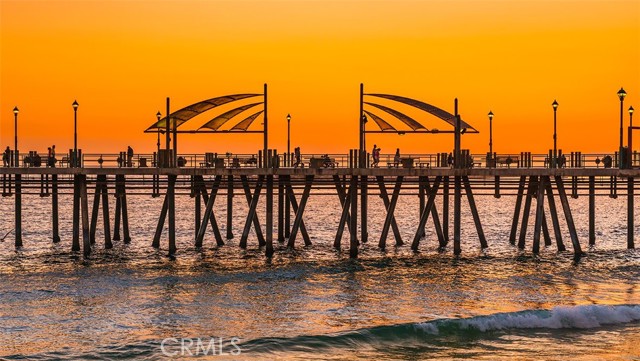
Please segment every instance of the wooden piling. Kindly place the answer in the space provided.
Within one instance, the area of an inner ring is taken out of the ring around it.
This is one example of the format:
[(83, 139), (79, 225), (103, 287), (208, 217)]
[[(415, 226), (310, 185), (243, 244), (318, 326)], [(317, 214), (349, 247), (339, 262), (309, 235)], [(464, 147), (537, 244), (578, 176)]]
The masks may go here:
[(517, 232), (517, 227), (519, 220), (522, 201), (523, 196), (526, 182), (526, 176), (521, 176), (519, 182), (514, 212), (509, 240), (510, 244), (515, 245), (516, 236)]
[(533, 252), (534, 254), (538, 254), (540, 249), (540, 239), (541, 231), (544, 215), (544, 201), (545, 185), (545, 181), (544, 177), (540, 177), (540, 179), (537, 185), (537, 192), (536, 215), (534, 229)]
[[(283, 179), (283, 175), (278, 175), (278, 209), (277, 213), (278, 217), (278, 242), (282, 244), (285, 240), (284, 233), (284, 221), (285, 213), (284, 215), (285, 191), (285, 180)], [(289, 156), (289, 154), (286, 155)]]
[(109, 249), (113, 247), (111, 239), (110, 230), (109, 208), (108, 195), (108, 191), (107, 176), (105, 175), (103, 179), (101, 190), (102, 199), (103, 217), (103, 224), (105, 243), (105, 249)]
[[(368, 219), (368, 177), (364, 174), (361, 178), (361, 188), (360, 186), (361, 194), (361, 242), (366, 243), (368, 240), (368, 225), (367, 227), (368, 222), (367, 217)], [(363, 152), (362, 156), (366, 156), (366, 152)], [(365, 167), (362, 164), (361, 167)]]
[[(123, 231), (123, 238), (124, 236), (123, 242), (128, 245), (131, 241), (129, 229), (128, 209), (127, 205), (126, 188), (126, 180), (124, 175), (120, 175), (120, 182), (121, 204), (122, 223)], [(175, 189), (174, 192), (175, 195)]]
[(556, 185), (557, 187), (561, 202), (565, 216), (569, 230), (571, 238), (574, 251), (574, 258), (579, 259), (583, 254), (578, 238), (574, 222), (572, 216), (565, 190), (563, 181), (561, 176), (555, 176)]
[(549, 211), (551, 218), (558, 251), (561, 252), (565, 251), (566, 249), (562, 239), (562, 235), (559, 222), (558, 215), (555, 203), (555, 199), (553, 194), (551, 181), (549, 176), (545, 176), (545, 184), (547, 199), (549, 206)]
[(52, 177), (52, 239), (54, 244), (60, 242), (59, 230), (58, 197), (58, 178), (57, 174), (53, 174)]
[[(437, 207), (435, 205), (431, 207), (431, 214), (439, 243), (439, 248), (443, 249), (447, 246), (447, 241), (445, 240), (444, 235), (437, 210)], [(429, 183), (429, 178), (425, 176), (425, 182), (424, 187), (426, 192), (429, 196), (433, 193), (437, 195), (437, 189), (431, 187)], [(424, 227), (422, 230), (424, 234)]]
[(488, 245), (481, 223), (479, 215), (473, 195), (468, 176), (463, 176), (463, 181), (470, 208), (476, 229), (482, 249), (488, 248)]
[(443, 209), (442, 226), (444, 238), (447, 245), (449, 241), (449, 187), (450, 189), (449, 182), (449, 177), (445, 175), (443, 182)]
[(357, 258), (358, 252), (357, 226), (357, 194), (358, 196), (357, 187), (357, 176), (352, 175), (350, 180), (351, 200), (351, 206), (350, 243), (350, 258)]
[[(244, 228), (239, 245), (241, 248), (246, 249), (247, 245), (247, 241), (251, 226), (252, 222), (254, 224), (256, 231), (257, 235), (259, 231), (261, 235), (262, 233), (257, 219), (256, 210), (260, 193), (262, 187), (264, 176), (260, 175), (256, 183), (256, 187), (254, 192), (252, 196), (246, 193), (247, 199), (250, 202), (249, 209)], [(246, 177), (242, 179), (243, 185), (244, 187), (246, 184), (245, 192), (249, 191), (247, 182)], [(261, 246), (267, 243), (263, 239), (261, 243), (259, 238), (259, 246)]]
[(273, 243), (273, 175), (267, 175), (266, 188), (266, 248), (265, 253), (267, 257), (272, 257), (274, 252)]
[(414, 237), (411, 247), (413, 251), (418, 251), (419, 242), (421, 237), (420, 230), (424, 229), (428, 217), (430, 213), (430, 209), (434, 207), (435, 200), (441, 179), (441, 177), (437, 176), (432, 187), (427, 200), (424, 211), (423, 211), (418, 224), (418, 228)]
[(233, 216), (232, 218), (233, 212), (233, 208), (234, 186), (234, 178), (232, 174), (227, 177), (227, 208), (226, 239), (233, 239), (233, 228), (232, 224)]
[(195, 247), (201, 247), (202, 245), (205, 231), (208, 223), (210, 224), (216, 240), (217, 246), (223, 246), (224, 244), (222, 237), (213, 209), (218, 190), (223, 176), (217, 175), (214, 179), (210, 195), (208, 194), (203, 179), (200, 180), (202, 185), (200, 192), (202, 199), (206, 204), (205, 213), (196, 237)]
[(22, 183), (22, 178), (21, 174), (15, 174), (15, 211), (14, 209), (15, 216), (15, 247), (19, 248), (23, 246), (22, 237)]
[(121, 207), (122, 201), (121, 203), (121, 198), (119, 194), (120, 191), (116, 184), (115, 193), (116, 201), (115, 208), (114, 227), (114, 231), (113, 240), (117, 240), (116, 241), (121, 239), (120, 234)]
[[(168, 252), (169, 256), (174, 256), (177, 250), (176, 246), (175, 229), (175, 187), (177, 176), (169, 174), (168, 177), (167, 203), (168, 211), (168, 218), (169, 226), (168, 224), (169, 234), (169, 250)], [(123, 213), (125, 208), (123, 203)]]
[(168, 191), (164, 199), (157, 225), (155, 233), (152, 244), (152, 247), (156, 248), (160, 248), (160, 240), (164, 226), (165, 221), (168, 209)]
[(79, 175), (75, 174), (74, 177), (73, 205), (72, 218), (72, 251), (76, 252), (80, 251), (79, 225), (80, 209), (80, 202)]
[(345, 226), (348, 224), (349, 226), (349, 230), (351, 233), (351, 223), (347, 221), (351, 205), (351, 193), (352, 189), (349, 188), (344, 198), (345, 200), (342, 205), (342, 211), (336, 236), (334, 243), (334, 247), (337, 249), (341, 249), (341, 240)]
[[(380, 237), (379, 246), (382, 249), (384, 249), (386, 244), (386, 240), (391, 223), (394, 218), (394, 213), (399, 195), (400, 191), (403, 181), (404, 176), (397, 176), (391, 200), (387, 208), (387, 212)], [(397, 244), (399, 239), (396, 239)], [(400, 243), (398, 245), (402, 244), (400, 239)]]
[(95, 244), (95, 236), (96, 232), (97, 224), (98, 213), (101, 195), (101, 175), (98, 175), (95, 184), (94, 196), (91, 216), (90, 229), (90, 242), (92, 245)]
[[(425, 180), (426, 176), (419, 176), (418, 181), (418, 186), (419, 208), (419, 217), (422, 217), (422, 213), (424, 212), (425, 202)], [(417, 230), (421, 233), (421, 237), (424, 238), (426, 235), (425, 228)]]
[[(287, 196), (288, 200), (291, 205), (294, 214), (298, 214), (299, 207), (295, 197), (295, 193), (294, 192), (291, 184), (287, 183), (286, 187), (287, 191)], [(304, 222), (304, 218), (301, 218), (300, 221), (299, 229), (305, 243), (305, 247), (311, 245), (310, 237), (309, 236)], [(292, 231), (288, 240), (288, 247), (293, 248), (295, 243), (295, 236)], [(306, 195), (303, 189), (303, 197)], [(306, 197), (310, 196), (307, 192)]]
[(589, 201), (588, 219), (589, 227), (589, 245), (591, 246), (595, 245), (595, 176), (589, 176), (589, 191), (588, 189), (589, 195), (588, 197)]
[(537, 176), (530, 176), (529, 180), (523, 213), (519, 239), (518, 246), (519, 249), (525, 249), (525, 242), (528, 223), (528, 219), (530, 214), (530, 210), (531, 204), (537, 181)]
[(627, 177), (627, 208), (628, 212), (627, 217), (627, 249), (634, 249), (634, 177)]
[[(391, 202), (389, 198), (383, 176), (376, 176), (380, 191), (380, 195), (383, 201), (386, 210), (387, 212), (390, 206)], [(399, 246), (403, 245), (402, 238), (394, 215), (392, 215), (391, 222), (391, 227), (396, 241), (396, 245)], [(379, 247), (383, 250), (386, 246), (386, 236), (383, 241), (382, 236), (379, 243)]]
[[(461, 177), (456, 174), (454, 182), (454, 254), (457, 255), (461, 254), (461, 248), (460, 244), (461, 240)], [(457, 157), (457, 161), (461, 160)]]
[(90, 230), (89, 224), (88, 201), (86, 175), (79, 175), (80, 201), (81, 205), (82, 221), (82, 227), (83, 249), (83, 254), (85, 258), (89, 256), (91, 252)]
[[(288, 247), (293, 248), (295, 244), (295, 240), (297, 233), (301, 226), (304, 212), (311, 188), (314, 177), (313, 175), (306, 175), (305, 178), (305, 187), (302, 194), (299, 206), (294, 206), (295, 216), (294, 222), (292, 226), (291, 233), (290, 237), (288, 241)], [(290, 199), (293, 205), (295, 205), (295, 198), (291, 189), (290, 195)]]

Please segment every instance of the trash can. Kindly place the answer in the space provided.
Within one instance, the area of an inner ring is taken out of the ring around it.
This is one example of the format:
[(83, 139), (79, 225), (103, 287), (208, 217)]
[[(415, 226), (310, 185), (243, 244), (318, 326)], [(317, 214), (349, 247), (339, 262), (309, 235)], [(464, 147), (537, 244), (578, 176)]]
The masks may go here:
[(408, 169), (413, 168), (413, 164), (414, 160), (413, 158), (401, 158), (401, 163), (403, 168), (407, 168)]
[(147, 167), (147, 158), (139, 158), (138, 165), (140, 167)]

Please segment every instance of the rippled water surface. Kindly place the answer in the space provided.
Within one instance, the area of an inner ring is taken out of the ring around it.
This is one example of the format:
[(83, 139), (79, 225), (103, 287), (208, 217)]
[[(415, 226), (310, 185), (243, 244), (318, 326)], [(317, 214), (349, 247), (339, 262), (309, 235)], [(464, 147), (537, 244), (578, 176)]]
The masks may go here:
[[(166, 257), (167, 241), (163, 235), (161, 251), (150, 247), (163, 199), (129, 195), (132, 244), (114, 241), (114, 249), (104, 250), (101, 214), (98, 221), (97, 243), (89, 260), (71, 251), (71, 196), (61, 195), (60, 244), (51, 243), (50, 198), (24, 196), (23, 248), (15, 250), (11, 233), (0, 244), (0, 356), (9, 359), (139, 359), (188, 358), (197, 352), (203, 359), (362, 360), (479, 359), (640, 360), (640, 252), (626, 249), (626, 198), (597, 197), (596, 246), (587, 247), (587, 197), (570, 200), (581, 243), (587, 255), (575, 263), (566, 225), (562, 229), (567, 252), (558, 253), (554, 247), (543, 247), (539, 256), (531, 254), (533, 216), (524, 252), (507, 242), (515, 197), (476, 197), (490, 248), (481, 250), (469, 210), (463, 202), (462, 257), (453, 257), (450, 247), (439, 253), (431, 219), (427, 224), (427, 234), (417, 254), (409, 250), (418, 218), (417, 196), (401, 196), (396, 214), (405, 245), (397, 247), (391, 231), (386, 252), (377, 247), (385, 214), (379, 197), (370, 197), (369, 242), (361, 246), (359, 260), (348, 259), (348, 230), (344, 235), (342, 253), (332, 247), (341, 210), (337, 196), (311, 195), (304, 217), (313, 245), (305, 248), (300, 236), (294, 250), (279, 244), (272, 260), (266, 259), (252, 232), (247, 251), (237, 247), (246, 215), (246, 200), (238, 194), (234, 199), (234, 238), (218, 248), (208, 228), (203, 249), (194, 249), (193, 199), (180, 195), (177, 206), (178, 255), (173, 259)], [(0, 238), (13, 228), (13, 198), (0, 198)], [(227, 233), (224, 196), (217, 201), (215, 213), (223, 235)], [(264, 228), (264, 205), (257, 210)], [(636, 211), (636, 225), (640, 224), (640, 212)]]

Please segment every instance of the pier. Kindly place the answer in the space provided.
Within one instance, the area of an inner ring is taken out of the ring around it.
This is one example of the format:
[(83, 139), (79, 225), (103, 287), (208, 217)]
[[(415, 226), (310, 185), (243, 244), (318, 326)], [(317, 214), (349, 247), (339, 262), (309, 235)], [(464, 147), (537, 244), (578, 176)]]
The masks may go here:
[[(582, 255), (585, 241), (578, 238), (569, 198), (588, 197), (588, 245), (595, 245), (596, 195), (606, 194), (613, 199), (622, 194), (627, 201), (626, 248), (634, 248), (634, 197), (640, 172), (640, 154), (632, 152), (631, 133), (638, 127), (629, 126), (629, 146), (607, 154), (584, 154), (578, 151), (563, 154), (556, 146), (545, 155), (522, 151), (518, 154), (497, 154), (491, 149), (487, 154), (473, 154), (462, 146), (462, 135), (479, 132), (461, 117), (456, 98), (453, 114), (421, 101), (400, 96), (366, 92), (360, 84), (359, 146), (345, 154), (300, 154), (299, 150), (280, 153), (268, 145), (267, 88), (265, 83), (264, 92), (229, 95), (204, 100), (172, 112), (167, 97), (165, 118), (158, 112), (157, 121), (144, 132), (157, 134), (157, 151), (152, 154), (84, 154), (76, 145), (56, 163), (33, 152), (22, 154), (14, 151), (8, 158), (8, 166), (0, 168), (2, 196), (15, 198), (15, 247), (22, 247), (23, 196), (51, 197), (52, 242), (60, 242), (58, 212), (61, 195), (71, 195), (73, 214), (71, 250), (89, 256), (95, 243), (98, 215), (102, 207), (105, 248), (111, 248), (114, 241), (131, 242), (127, 197), (133, 194), (164, 198), (161, 209), (156, 210), (157, 223), (150, 247), (160, 248), (164, 243), (170, 256), (176, 255), (176, 197), (191, 197), (194, 204), (194, 247), (202, 247), (207, 232), (214, 234), (217, 247), (224, 245), (226, 240), (239, 237), (239, 247), (250, 247), (249, 233), (254, 229), (258, 248), (263, 246), (266, 257), (274, 255), (274, 242), (285, 243), (290, 248), (312, 243), (305, 221), (308, 197), (330, 195), (338, 198), (342, 207), (333, 242), (335, 249), (348, 249), (350, 257), (357, 257), (360, 243), (377, 242), (379, 249), (386, 249), (390, 231), (397, 247), (407, 243), (416, 252), (424, 237), (428, 219), (434, 227), (440, 250), (451, 244), (455, 255), (461, 254), (462, 205), (468, 205), (475, 228), (481, 249), (488, 248), (493, 240), (486, 238), (482, 224), (483, 217), (490, 216), (476, 206), (477, 196), (516, 196), (510, 229), (504, 228), (510, 243), (521, 249), (526, 249), (529, 217), (534, 217), (532, 253), (539, 254), (542, 239), (546, 247), (553, 245), (552, 234), (558, 251), (566, 251), (568, 242), (576, 259)], [(376, 151), (366, 152), (366, 135), (372, 133), (403, 134), (452, 134), (453, 151), (434, 154), (381, 155)], [(253, 154), (214, 153), (188, 154), (178, 153), (178, 135), (197, 133), (226, 133), (231, 132), (258, 133), (263, 134), (263, 146)], [(395, 214), (400, 195), (419, 197), (418, 220), (410, 240), (402, 240)], [(416, 120), (389, 106), (390, 102), (412, 107), (435, 117), (450, 129), (428, 129)], [(196, 130), (181, 130), (181, 126), (195, 116), (225, 104), (236, 106), (220, 114)], [(382, 201), (386, 212), (380, 234), (369, 234), (369, 203)], [(245, 197), (248, 206), (244, 224), (233, 225), (234, 196)], [(226, 202), (226, 235), (222, 234), (214, 209), (215, 201)], [(221, 128), (237, 115), (241, 120), (228, 130)], [(259, 130), (249, 130), (259, 116), (264, 117)], [(569, 230), (569, 240), (562, 239), (561, 224)], [(393, 125), (389, 117), (409, 128), (405, 130)], [(365, 128), (370, 118), (380, 130)], [(111, 210), (115, 213), (113, 231), (110, 224)], [(165, 149), (160, 148), (161, 133), (165, 138)], [(79, 103), (73, 102), (74, 118)], [(449, 220), (451, 203), (453, 207), (453, 220)], [(110, 196), (115, 196), (115, 205), (110, 205)], [(554, 119), (558, 103), (553, 101)]]

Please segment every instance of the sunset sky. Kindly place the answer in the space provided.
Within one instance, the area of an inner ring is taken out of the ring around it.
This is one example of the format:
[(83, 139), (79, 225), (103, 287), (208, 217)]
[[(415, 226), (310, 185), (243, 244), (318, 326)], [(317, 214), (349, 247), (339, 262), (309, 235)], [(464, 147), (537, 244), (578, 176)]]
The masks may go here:
[[(85, 153), (114, 153), (131, 145), (138, 153), (155, 151), (156, 135), (142, 132), (155, 121), (156, 111), (164, 113), (166, 96), (171, 98), (172, 111), (205, 99), (235, 93), (260, 93), (265, 82), (269, 88), (270, 147), (286, 150), (286, 114), (291, 113), (291, 147), (301, 146), (303, 153), (343, 153), (358, 146), (359, 83), (365, 83), (365, 92), (394, 94), (414, 98), (452, 112), (454, 99), (459, 98), (461, 116), (481, 132), (463, 136), (463, 146), (478, 154), (488, 151), (489, 125), (487, 112), (494, 111), (494, 150), (500, 153), (527, 151), (542, 153), (553, 146), (553, 99), (558, 101), (558, 144), (564, 151), (609, 152), (618, 148), (620, 103), (615, 93), (622, 87), (629, 93), (624, 103), (626, 128), (630, 104), (640, 111), (640, 1), (524, 1), (514, 0), (382, 1), (251, 0), (222, 1), (96, 1), (90, 0), (62, 1), (0, 0), (0, 146), (13, 148), (14, 122), (12, 108), (19, 106), (19, 149), (45, 151), (53, 143), (60, 152), (73, 146), (73, 100), (78, 100), (78, 143)], [(254, 152), (262, 147), (262, 135), (180, 135), (179, 152)], [(367, 136), (367, 149), (375, 143), (387, 154), (399, 146), (403, 153), (431, 153), (450, 150), (454, 144), (452, 135), (375, 135)], [(442, 121), (425, 113), (410, 112), (428, 128), (449, 129)], [(184, 127), (193, 130), (219, 113), (191, 119)], [(399, 121), (386, 118), (400, 129), (407, 129)], [(636, 132), (636, 150), (640, 150), (640, 130)], [(249, 129), (260, 129), (259, 120)]]

